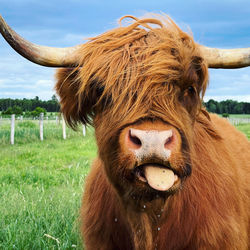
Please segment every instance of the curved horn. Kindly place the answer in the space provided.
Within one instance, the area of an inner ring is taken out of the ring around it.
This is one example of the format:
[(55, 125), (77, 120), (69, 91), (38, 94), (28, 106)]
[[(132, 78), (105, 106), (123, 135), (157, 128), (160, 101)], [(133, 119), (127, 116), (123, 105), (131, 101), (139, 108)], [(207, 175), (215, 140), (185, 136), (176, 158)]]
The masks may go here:
[(25, 40), (9, 27), (0, 14), (0, 32), (5, 39), (15, 51), (27, 59), (35, 63), (43, 66), (54, 67), (72, 67), (78, 65), (77, 55), (76, 51), (81, 45), (65, 48), (57, 48), (37, 45)]
[[(76, 50), (80, 48), (81, 45), (65, 48), (56, 48), (44, 46), (37, 45), (25, 40), (9, 27), (4, 20), (0, 14), (0, 31), (5, 39), (11, 46), (15, 50), (20, 54), (29, 60), (40, 65), (51, 67), (70, 67), (78, 65), (78, 60)], [(243, 67), (250, 66), (250, 48), (240, 49), (223, 49), (211, 48), (199, 45), (202, 52), (208, 64), (208, 68), (239, 68)]]
[(223, 49), (211, 48), (200, 45), (199, 45), (204, 57), (208, 64), (209, 69), (210, 68), (222, 68), (227, 69), (240, 68), (250, 66), (250, 48), (229, 49)]

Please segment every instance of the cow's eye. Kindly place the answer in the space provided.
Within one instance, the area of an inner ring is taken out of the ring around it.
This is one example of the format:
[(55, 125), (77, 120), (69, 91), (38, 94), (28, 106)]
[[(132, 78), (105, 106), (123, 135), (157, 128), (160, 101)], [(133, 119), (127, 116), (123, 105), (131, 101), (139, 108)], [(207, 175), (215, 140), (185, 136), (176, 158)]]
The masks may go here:
[(189, 86), (187, 90), (188, 90), (188, 93), (192, 95), (196, 93), (196, 91), (194, 87), (193, 86)]
[(188, 112), (194, 117), (196, 113), (196, 108), (198, 101), (198, 96), (197, 91), (195, 87), (190, 85), (189, 87), (185, 88), (186, 89), (182, 92), (181, 99), (180, 97), (181, 102)]

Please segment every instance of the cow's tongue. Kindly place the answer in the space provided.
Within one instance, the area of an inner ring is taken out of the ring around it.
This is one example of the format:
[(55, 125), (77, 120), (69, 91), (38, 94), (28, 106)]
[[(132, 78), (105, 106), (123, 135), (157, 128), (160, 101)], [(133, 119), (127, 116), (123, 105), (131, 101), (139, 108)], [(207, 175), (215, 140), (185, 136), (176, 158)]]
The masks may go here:
[(148, 183), (153, 189), (160, 191), (165, 191), (171, 188), (177, 178), (177, 177), (172, 170), (155, 166), (152, 166), (148, 165), (150, 166), (145, 166), (144, 172)]

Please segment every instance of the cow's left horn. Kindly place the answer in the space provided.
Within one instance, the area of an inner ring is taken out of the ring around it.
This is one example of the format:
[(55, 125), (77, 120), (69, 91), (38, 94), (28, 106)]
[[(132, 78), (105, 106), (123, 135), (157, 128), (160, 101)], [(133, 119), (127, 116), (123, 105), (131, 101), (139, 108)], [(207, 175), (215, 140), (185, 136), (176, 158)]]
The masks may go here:
[(43, 66), (54, 67), (75, 67), (78, 63), (76, 51), (80, 46), (80, 45), (72, 47), (64, 48), (57, 48), (38, 45), (32, 43), (24, 39), (11, 29), (4, 20), (0, 14), (0, 32), (5, 39), (10, 45), (14, 50), (27, 59), (35, 63)]
[(209, 69), (210, 68), (226, 68), (224, 69), (240, 68), (250, 66), (250, 48), (229, 49), (223, 49), (211, 48), (203, 46), (200, 45), (200, 48), (206, 61), (207, 61)]

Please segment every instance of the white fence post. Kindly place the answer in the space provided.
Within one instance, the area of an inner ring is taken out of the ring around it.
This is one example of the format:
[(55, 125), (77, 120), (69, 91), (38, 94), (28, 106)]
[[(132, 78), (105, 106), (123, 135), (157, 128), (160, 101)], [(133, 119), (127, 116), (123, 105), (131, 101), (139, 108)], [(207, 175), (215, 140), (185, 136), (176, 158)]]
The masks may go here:
[(63, 115), (62, 117), (62, 123), (63, 135), (63, 139), (66, 139), (66, 126), (65, 121)]
[(44, 113), (41, 113), (40, 116), (39, 125), (40, 123), (40, 140), (43, 141), (43, 123)]
[(86, 127), (87, 126), (83, 125), (83, 136), (86, 136)]
[(14, 144), (14, 140), (15, 128), (15, 114), (12, 114), (11, 117), (11, 136), (10, 140), (12, 145)]

